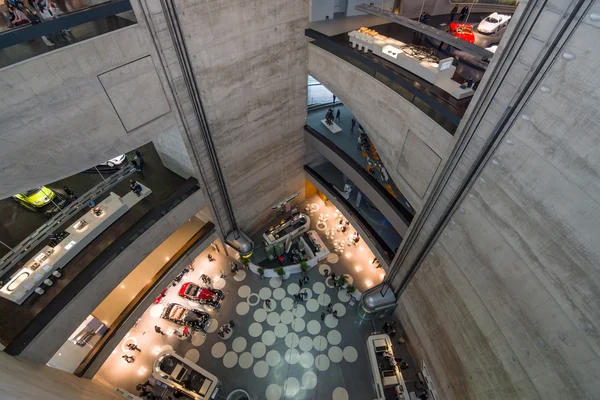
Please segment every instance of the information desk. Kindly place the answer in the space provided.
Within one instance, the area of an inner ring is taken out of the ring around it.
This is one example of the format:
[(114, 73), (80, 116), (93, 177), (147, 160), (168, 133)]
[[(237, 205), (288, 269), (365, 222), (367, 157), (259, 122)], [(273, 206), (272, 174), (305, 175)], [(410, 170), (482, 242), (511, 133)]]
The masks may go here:
[(367, 340), (367, 351), (377, 396), (376, 400), (409, 400), (409, 394), (401, 372), (399, 367), (394, 360), (393, 348), (390, 337), (385, 334), (370, 335)]
[(298, 213), (285, 219), (278, 225), (263, 233), (263, 237), (267, 246), (287, 240), (288, 235), (292, 240), (308, 230), (310, 226), (310, 218), (306, 215), (302, 213)]
[(54, 247), (46, 246), (13, 275), (9, 281), (0, 290), (0, 296), (21, 305), (37, 288), (57, 270), (62, 268), (99, 235), (128, 211), (131, 206), (152, 192), (144, 186), (140, 197), (131, 192), (122, 198), (111, 191), (109, 196), (65, 230), (69, 235)]

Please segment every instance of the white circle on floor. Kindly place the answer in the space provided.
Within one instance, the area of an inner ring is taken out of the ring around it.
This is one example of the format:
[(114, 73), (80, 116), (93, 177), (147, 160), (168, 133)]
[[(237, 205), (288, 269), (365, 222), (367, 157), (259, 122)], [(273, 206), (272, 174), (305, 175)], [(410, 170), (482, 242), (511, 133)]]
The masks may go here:
[(280, 322), (286, 324), (291, 324), (294, 318), (294, 314), (290, 311), (283, 311), (280, 315)]
[(315, 373), (311, 371), (308, 371), (303, 374), (302, 379), (302, 383), (304, 388), (307, 389), (313, 389), (316, 387), (317, 383), (317, 377)]
[(192, 335), (191, 339), (192, 345), (196, 346), (200, 346), (204, 343), (206, 339), (205, 335), (200, 332), (194, 332)]
[(292, 323), (292, 327), (295, 332), (302, 332), (304, 329), (306, 324), (304, 320), (300, 318), (295, 318), (293, 322)]
[(219, 321), (213, 318), (210, 318), (208, 327), (206, 330), (207, 333), (213, 333), (218, 329)]
[(270, 367), (276, 367), (281, 361), (281, 357), (280, 353), (276, 350), (270, 350), (266, 355), (265, 359), (267, 363)]
[(340, 332), (336, 330), (332, 330), (328, 332), (327, 337), (328, 342), (332, 345), (337, 345), (341, 343), (342, 336)]
[(270, 307), (267, 307), (266, 302), (267, 301), (263, 301), (263, 308), (268, 311), (270, 312), (275, 310), (277, 306), (277, 302), (273, 299), (269, 299), (270, 301)]
[(279, 338), (284, 338), (288, 333), (288, 329), (287, 325), (283, 324), (284, 323), (280, 323), (275, 326), (274, 331), (275, 335)]
[(287, 311), (292, 310), (294, 303), (292, 299), (288, 297), (285, 297), (281, 302), (281, 307), (285, 310)]
[(259, 293), (259, 297), (263, 300), (265, 300), (270, 298), (272, 293), (271, 289), (267, 287), (264, 287), (260, 289)]
[(332, 278), (331, 277), (327, 277), (325, 281), (325, 285), (330, 288), (334, 288), (335, 286), (335, 285)]
[(256, 306), (260, 301), (260, 297), (255, 293), (251, 293), (247, 298), (246, 300), (248, 303), (248, 304), (252, 306)]
[(333, 306), (332, 310), (335, 311), (337, 311), (337, 316), (339, 317), (343, 317), (346, 313), (346, 307), (341, 303), (337, 303)]
[(238, 289), (238, 296), (239, 296), (245, 299), (249, 296), (251, 292), (251, 288), (245, 284)]
[(333, 346), (329, 348), (328, 352), (328, 356), (332, 362), (339, 363), (343, 358), (343, 352), (341, 348), (337, 346)]
[(298, 346), (299, 342), (299, 337), (296, 333), (292, 332), (287, 334), (284, 340), (287, 347), (292, 348), (294, 348)]
[(243, 352), (246, 348), (247, 342), (245, 338), (243, 337), (236, 337), (232, 343), (232, 348), (235, 352), (239, 353)]
[(337, 327), (338, 323), (338, 319), (331, 314), (326, 315), (326, 316), (324, 321), (326, 326), (331, 329)]
[(274, 327), (279, 323), (280, 319), (280, 317), (278, 313), (276, 312), (272, 312), (268, 314), (267, 319), (267, 324), (273, 327)]
[(211, 353), (214, 358), (221, 358), (226, 352), (226, 347), (225, 343), (221, 342), (216, 342), (213, 346), (211, 350)]
[(188, 359), (189, 360), (194, 363), (196, 363), (199, 359), (199, 354), (198, 350), (194, 349), (191, 349), (187, 351), (184, 358)]
[(344, 348), (343, 352), (343, 356), (346, 361), (351, 363), (356, 361), (358, 357), (358, 355), (357, 351), (354, 347), (350, 346), (348, 346)]
[(257, 342), (252, 345), (251, 350), (253, 357), (257, 358), (261, 358), (265, 355), (266, 351), (266, 346), (261, 342)]
[(223, 362), (224, 366), (228, 368), (232, 368), (237, 364), (238, 358), (238, 356), (236, 352), (230, 351), (231, 352), (227, 352), (223, 358)]
[(170, 345), (165, 345), (161, 347), (160, 350), (161, 351), (169, 350), (173, 350), (173, 347)]
[(288, 349), (285, 354), (284, 358), (287, 363), (292, 365), (298, 363), (299, 359), (299, 353), (297, 349)]
[(332, 396), (332, 400), (348, 400), (349, 398), (348, 392), (347, 392), (345, 388), (339, 387), (338, 387), (333, 391)]
[[(302, 288), (299, 293), (303, 294), (303, 296), (305, 297), (303, 297), (305, 301), (312, 298), (312, 294), (313, 294), (311, 289), (307, 288)], [(306, 292), (306, 295), (304, 295), (305, 294)]]
[(267, 311), (261, 308), (255, 311), (253, 315), (255, 321), (259, 323), (260, 323), (264, 322), (267, 318)]
[(277, 288), (275, 289), (274, 289), (272, 294), (274, 299), (279, 301), (286, 297), (286, 293), (285, 289), (281, 288)]
[(249, 335), (256, 338), (262, 334), (262, 325), (256, 322), (254, 322), (249, 326), (248, 331)]
[(264, 361), (262, 360), (260, 361), (259, 361), (255, 364), (253, 369), (255, 376), (259, 378), (263, 378), (268, 374), (269, 368), (268, 364)]
[(314, 293), (319, 294), (320, 294), (324, 293), (326, 289), (324, 284), (321, 282), (316, 282), (315, 284), (314, 282), (313, 289)]
[(282, 392), (281, 388), (279, 385), (275, 384), (270, 384), (267, 388), (265, 393), (266, 399), (267, 400), (280, 400)]
[(300, 354), (299, 361), (300, 365), (305, 368), (312, 368), (314, 363), (314, 356), (309, 352), (302, 352), (304, 353)]
[(274, 277), (269, 279), (269, 285), (273, 288), (279, 288), (282, 284), (282, 279), (278, 277)]
[(331, 267), (327, 264), (321, 264), (318, 268), (320, 274), (324, 276), (325, 274), (325, 270), (327, 270), (330, 275), (331, 271)]
[(313, 341), (310, 337), (306, 336), (303, 336), (299, 341), (299, 348), (304, 352), (308, 352), (312, 350), (313, 346)]
[(305, 315), (306, 311), (305, 307), (303, 306), (304, 305), (298, 304), (293, 312), (294, 316), (298, 318), (302, 318)]
[(340, 290), (338, 293), (338, 299), (343, 302), (347, 302), (350, 300), (350, 296), (347, 292), (346, 290)]
[(159, 318), (164, 310), (164, 306), (159, 304), (155, 305), (154, 304), (150, 310), (150, 316), (155, 318)]
[(338, 255), (334, 253), (330, 253), (327, 257), (327, 261), (332, 264), (334, 264), (338, 262), (339, 261), (339, 257)]
[(331, 302), (331, 297), (326, 293), (322, 293), (324, 294), (320, 294), (317, 300), (318, 300), (319, 305), (324, 306), (328, 306)]
[(327, 356), (323, 354), (319, 354), (315, 359), (315, 367), (320, 371), (325, 371), (329, 368), (330, 364), (330, 360)]
[(223, 289), (226, 285), (226, 280), (222, 278), (218, 278), (217, 276), (217, 278), (213, 280), (213, 287), (216, 289)]
[(299, 285), (295, 283), (288, 284), (287, 291), (289, 295), (293, 295), (298, 294), (299, 290), (300, 290)]
[(323, 231), (327, 229), (327, 224), (324, 222), (321, 221), (317, 222), (316, 228), (320, 231)]
[(306, 308), (311, 312), (315, 312), (317, 311), (319, 307), (319, 303), (318, 301), (314, 299), (309, 299), (306, 304)]
[(285, 396), (288, 398), (293, 398), (298, 392), (300, 388), (300, 386), (299, 382), (296, 378), (292, 377), (290, 377), (285, 380), (284, 384), (284, 388)]
[(261, 336), (261, 342), (267, 346), (273, 345), (276, 339), (276, 337), (273, 331), (265, 331)]
[(320, 335), (319, 335), (314, 338), (313, 343), (314, 348), (318, 351), (322, 351), (326, 348), (328, 343), (326, 338), (324, 336)]
[(239, 270), (235, 276), (234, 275), (234, 280), (238, 282), (239, 282), (243, 281), (246, 277), (246, 272), (242, 270)]
[(247, 369), (252, 366), (253, 362), (254, 362), (254, 358), (250, 352), (245, 352), (240, 355), (238, 360), (239, 366), (243, 369)]
[(240, 302), (242, 303), (238, 303), (236, 307), (236, 311), (238, 315), (245, 315), (249, 312), (250, 308), (250, 305), (246, 302)]
[(321, 325), (318, 321), (314, 320), (311, 320), (307, 325), (307, 330), (310, 334), (315, 335), (317, 335), (321, 330)]

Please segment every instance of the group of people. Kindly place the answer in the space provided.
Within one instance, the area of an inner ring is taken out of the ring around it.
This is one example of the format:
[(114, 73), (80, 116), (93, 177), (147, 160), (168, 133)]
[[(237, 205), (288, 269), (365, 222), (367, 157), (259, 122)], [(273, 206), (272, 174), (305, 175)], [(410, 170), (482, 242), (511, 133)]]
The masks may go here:
[(224, 339), (226, 335), (227, 335), (232, 332), (232, 330), (235, 326), (235, 324), (233, 320), (230, 320), (229, 323), (224, 325), (220, 327), (217, 333), (220, 338)]
[[(136, 351), (141, 352), (141, 350), (136, 344), (132, 343), (129, 343), (124, 346), (130, 351)], [(131, 355), (125, 354), (123, 355), (122, 356), (122, 360), (123, 359), (128, 363), (132, 363), (135, 361), (135, 357)]]
[[(7, 8), (7, 12), (4, 16), (9, 27), (17, 27), (28, 24), (36, 24), (53, 19), (58, 17), (62, 12), (56, 3), (51, 0), (28, 0), (28, 6), (21, 0), (7, 0), (5, 3)], [(66, 34), (71, 35), (71, 29), (65, 29), (60, 32), (53, 34), (55, 41), (53, 41), (47, 36), (41, 36), (44, 43), (49, 47), (55, 46), (55, 42), (59, 40), (67, 40)]]
[[(464, 6), (461, 10), (459, 18), (459, 22), (466, 22), (469, 13), (469, 9), (468, 6)], [(458, 7), (454, 6), (451, 11), (450, 14), (450, 21), (453, 22), (457, 13), (458, 13)]]
[(341, 122), (341, 113), (340, 109), (338, 109), (334, 117), (334, 110), (333, 108), (329, 108), (325, 116), (326, 123), (329, 125), (332, 125), (335, 119), (337, 122)]
[(340, 318), (338, 316), (338, 311), (333, 309), (333, 304), (331, 303), (329, 303), (327, 307), (326, 312), (322, 312), (321, 315), (321, 320), (324, 321), (327, 314), (332, 314), (336, 319)]

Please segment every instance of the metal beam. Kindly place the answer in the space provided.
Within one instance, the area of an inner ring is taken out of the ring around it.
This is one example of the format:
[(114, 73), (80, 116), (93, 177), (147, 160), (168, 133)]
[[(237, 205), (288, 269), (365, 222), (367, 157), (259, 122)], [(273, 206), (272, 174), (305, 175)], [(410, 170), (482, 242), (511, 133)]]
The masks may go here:
[(380, 17), (426, 35), (435, 39), (440, 40), (458, 49), (466, 52), (478, 58), (491, 58), (494, 54), (486, 49), (458, 38), (447, 32), (442, 31), (429, 25), (422, 23), (377, 7), (368, 5), (363, 3), (356, 6), (355, 9), (359, 11)]

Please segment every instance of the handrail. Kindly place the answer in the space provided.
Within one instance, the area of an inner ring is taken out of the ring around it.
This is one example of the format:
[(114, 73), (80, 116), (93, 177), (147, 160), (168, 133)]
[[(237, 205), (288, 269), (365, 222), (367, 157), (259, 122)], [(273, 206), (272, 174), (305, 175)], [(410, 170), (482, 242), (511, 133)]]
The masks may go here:
[(326, 35), (309, 28), (305, 30), (305, 35), (313, 39), (310, 43), (343, 59), (341, 56), (349, 57), (364, 65), (367, 68), (358, 68), (371, 75), (378, 73), (389, 79), (395, 84), (400, 86), (413, 96), (408, 97), (403, 93), (396, 90), (385, 82), (381, 81), (419, 109), (419, 105), (415, 104), (415, 98), (429, 106), (435, 114), (452, 125), (449, 129), (434, 118), (432, 118), (452, 135), (460, 123), (461, 117), (452, 112), (451, 109), (438, 101), (422, 89), (421, 85), (412, 84), (404, 78), (400, 76), (393, 71), (376, 62), (347, 46), (342, 45), (336, 42)]

